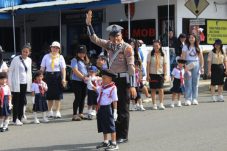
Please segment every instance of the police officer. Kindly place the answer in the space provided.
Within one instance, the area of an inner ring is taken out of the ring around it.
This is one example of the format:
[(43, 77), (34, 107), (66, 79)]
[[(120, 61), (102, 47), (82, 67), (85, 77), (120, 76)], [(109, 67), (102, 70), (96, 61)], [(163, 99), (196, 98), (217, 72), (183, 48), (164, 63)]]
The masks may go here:
[(86, 21), (88, 33), (91, 41), (97, 45), (105, 49), (108, 53), (109, 65), (109, 69), (117, 74), (117, 78), (114, 81), (117, 87), (118, 97), (119, 101), (118, 102), (118, 118), (116, 122), (116, 126), (117, 140), (118, 143), (123, 143), (128, 141), (129, 118), (129, 103), (130, 97), (134, 98), (136, 97), (135, 82), (134, 56), (132, 47), (122, 39), (122, 35), (121, 30), (124, 29), (120, 26), (116, 25), (112, 25), (106, 28), (109, 33), (109, 40), (106, 40), (98, 38), (94, 31), (94, 30), (91, 23), (92, 19), (92, 11), (88, 11), (86, 15)]

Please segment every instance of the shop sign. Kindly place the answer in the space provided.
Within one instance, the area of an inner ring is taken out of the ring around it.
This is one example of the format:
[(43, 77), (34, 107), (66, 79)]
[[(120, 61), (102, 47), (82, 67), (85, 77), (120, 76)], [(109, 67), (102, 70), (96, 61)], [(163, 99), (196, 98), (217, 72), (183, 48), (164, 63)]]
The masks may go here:
[(190, 24), (191, 26), (196, 25), (205, 25), (205, 19), (192, 19), (194, 20), (190, 20)]
[(209, 44), (213, 44), (216, 39), (221, 39), (223, 43), (223, 44), (227, 44), (227, 20), (207, 20), (207, 43)]
[(23, 2), (20, 0), (0, 0), (0, 8), (12, 7), (13, 6), (21, 4)]
[[(63, 13), (62, 16), (62, 23), (65, 24), (81, 24), (85, 23), (86, 15), (85, 16), (86, 12), (86, 11), (77, 11), (79, 12), (67, 13)], [(92, 22), (94, 23), (98, 23), (103, 22), (103, 10), (94, 10), (92, 16), (93, 14)]]

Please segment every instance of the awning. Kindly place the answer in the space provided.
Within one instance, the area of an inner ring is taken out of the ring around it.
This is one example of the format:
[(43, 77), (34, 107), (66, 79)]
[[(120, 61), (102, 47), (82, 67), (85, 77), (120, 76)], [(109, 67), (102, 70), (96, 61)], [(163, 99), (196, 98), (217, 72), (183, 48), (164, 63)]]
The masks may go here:
[(113, 4), (126, 3), (131, 3), (141, 1), (139, 0), (60, 0), (62, 1), (57, 0), (55, 1), (48, 1), (44, 2), (32, 3), (27, 4), (17, 5), (13, 7), (9, 7), (0, 9), (0, 15), (3, 14), (9, 15), (8, 14), (9, 12), (10, 14), (13, 8), (14, 12), (14, 13), (19, 14), (38, 13), (40, 12), (53, 11), (65, 10), (72, 9), (90, 9), (94, 8), (101, 7)]
[[(27, 4), (17, 5), (13, 7), (14, 12), (17, 14), (23, 14), (41, 12), (50, 11), (54, 11), (72, 9), (78, 9), (82, 8), (84, 9), (88, 8), (92, 8), (104, 6), (108, 5), (113, 4), (121, 3), (121, 0), (63, 0), (61, 1), (55, 1), (43, 2)], [(6, 7), (8, 8), (4, 8), (0, 9), (0, 13), (8, 13), (12, 11), (12, 7)]]
[[(87, 3), (95, 1), (101, 1), (99, 0), (66, 0), (62, 1), (55, 1), (45, 2), (33, 3), (27, 4), (17, 5), (13, 7), (14, 11), (16, 11), (22, 9), (38, 8), (44, 7), (48, 7), (50, 6), (55, 7), (53, 6), (67, 5), (74, 4)], [(8, 8), (4, 8), (0, 9), (0, 13), (5, 13), (12, 10), (12, 7), (6, 7)]]

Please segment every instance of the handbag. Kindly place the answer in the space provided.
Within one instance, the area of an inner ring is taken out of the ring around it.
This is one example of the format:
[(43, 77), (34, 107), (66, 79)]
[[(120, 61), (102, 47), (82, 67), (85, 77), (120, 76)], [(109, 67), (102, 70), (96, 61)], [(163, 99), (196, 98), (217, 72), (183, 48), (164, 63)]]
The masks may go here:
[(227, 91), (227, 78), (225, 78), (224, 83), (223, 90)]

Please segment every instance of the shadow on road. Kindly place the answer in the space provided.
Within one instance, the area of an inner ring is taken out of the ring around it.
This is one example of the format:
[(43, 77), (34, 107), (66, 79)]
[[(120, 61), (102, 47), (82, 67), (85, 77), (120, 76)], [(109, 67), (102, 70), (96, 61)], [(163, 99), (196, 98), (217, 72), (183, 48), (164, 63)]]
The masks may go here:
[(42, 147), (37, 147), (25, 148), (21, 148), (6, 150), (4, 151), (94, 151), (96, 150), (95, 147), (98, 143), (90, 143), (86, 144), (77, 144), (61, 145), (50, 146)]

